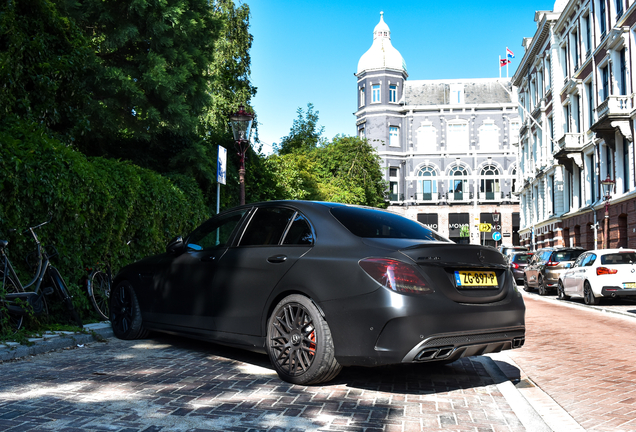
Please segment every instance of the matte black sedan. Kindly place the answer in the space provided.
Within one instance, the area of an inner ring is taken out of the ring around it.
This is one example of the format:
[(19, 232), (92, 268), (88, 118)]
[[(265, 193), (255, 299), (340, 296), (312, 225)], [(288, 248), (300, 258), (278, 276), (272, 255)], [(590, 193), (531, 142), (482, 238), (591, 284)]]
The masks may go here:
[(280, 378), (293, 383), (312, 384), (332, 380), (345, 365), (373, 366), (400, 363), (451, 362), (463, 357), (522, 347), (525, 338), (524, 304), (504, 256), (493, 248), (453, 243), (419, 223), (387, 211), (325, 202), (279, 201), (242, 206), (214, 216), (184, 238), (179, 237), (170, 242), (165, 253), (128, 265), (117, 275), (111, 298), (111, 320), (115, 336), (126, 339), (145, 337), (150, 330), (179, 334), (267, 353)]

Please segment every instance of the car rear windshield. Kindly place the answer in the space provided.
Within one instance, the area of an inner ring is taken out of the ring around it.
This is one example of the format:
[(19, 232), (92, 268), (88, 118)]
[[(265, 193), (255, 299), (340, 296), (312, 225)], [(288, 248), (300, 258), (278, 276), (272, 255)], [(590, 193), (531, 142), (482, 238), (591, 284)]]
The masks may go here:
[(566, 251), (561, 251), (555, 252), (553, 259), (553, 261), (559, 262), (564, 261), (573, 261), (585, 251), (583, 250), (564, 250)]
[(520, 263), (527, 263), (531, 257), (533, 255), (529, 254), (517, 254), (513, 256), (513, 262)]
[(636, 253), (632, 252), (624, 252), (622, 253), (614, 253), (601, 256), (601, 264), (608, 264), (606, 265), (615, 264), (631, 264), (636, 263)]
[(384, 211), (365, 208), (349, 207), (336, 207), (331, 209), (332, 215), (354, 235), (365, 238), (394, 238), (424, 240), (451, 242), (447, 239), (420, 223), (396, 214)]

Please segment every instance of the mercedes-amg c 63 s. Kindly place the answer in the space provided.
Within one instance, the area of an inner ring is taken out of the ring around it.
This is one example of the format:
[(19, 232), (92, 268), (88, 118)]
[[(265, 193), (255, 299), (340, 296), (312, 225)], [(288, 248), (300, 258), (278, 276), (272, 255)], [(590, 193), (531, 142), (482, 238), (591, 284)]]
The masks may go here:
[(212, 217), (185, 237), (177, 237), (168, 244), (166, 252), (128, 265), (117, 274), (111, 295), (110, 316), (115, 336), (125, 339), (145, 337), (149, 331), (168, 332), (267, 353), (280, 378), (297, 384), (314, 384), (332, 380), (345, 365), (371, 366), (404, 363), (451, 362), (463, 357), (522, 347), (525, 339), (524, 303), (504, 256), (493, 248), (476, 245), (455, 244), (420, 223), (388, 211), (326, 202), (275, 201), (241, 206)]

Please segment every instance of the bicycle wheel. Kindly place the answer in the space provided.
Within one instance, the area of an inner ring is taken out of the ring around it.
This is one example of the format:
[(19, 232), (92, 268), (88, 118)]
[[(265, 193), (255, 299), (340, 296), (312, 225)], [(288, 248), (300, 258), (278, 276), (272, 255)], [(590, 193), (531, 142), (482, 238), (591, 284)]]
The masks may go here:
[(72, 299), (68, 291), (68, 289), (58, 270), (51, 265), (47, 271), (52, 282), (55, 286), (60, 297), (62, 301), (66, 307), (71, 318), (79, 327), (83, 327), (83, 323), (78, 313), (73, 304)]
[[(24, 320), (24, 315), (9, 312), (7, 305), (3, 303), (0, 303), (0, 326), (6, 329), (6, 333), (10, 334), (14, 334), (22, 327)], [(24, 292), (14, 280), (7, 274), (5, 279), (4, 271), (0, 270), (0, 298), (4, 298), (5, 295), (13, 293)]]
[(96, 270), (91, 275), (88, 281), (87, 288), (90, 299), (95, 309), (104, 320), (109, 320), (109, 301), (111, 288), (108, 275), (102, 271)]

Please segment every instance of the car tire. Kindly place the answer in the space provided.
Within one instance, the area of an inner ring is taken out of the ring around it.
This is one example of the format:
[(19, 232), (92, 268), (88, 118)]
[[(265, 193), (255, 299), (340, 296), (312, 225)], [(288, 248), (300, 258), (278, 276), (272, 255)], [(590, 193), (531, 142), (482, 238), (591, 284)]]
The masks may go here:
[(335, 378), (342, 368), (335, 358), (335, 349), (328, 324), (312, 301), (304, 296), (296, 294), (285, 297), (279, 302), (274, 309), (269, 319), (267, 329), (266, 348), (273, 366), (281, 379), (294, 384), (308, 385), (326, 382)]
[(584, 301), (586, 305), (597, 305), (600, 303), (600, 299), (595, 296), (589, 284), (590, 283), (586, 281), (584, 287)]
[(110, 319), (113, 333), (117, 338), (127, 340), (139, 339), (147, 337), (149, 333), (143, 326), (141, 312), (135, 292), (132, 285), (127, 281), (122, 281), (111, 291), (110, 302)]
[(557, 295), (559, 300), (569, 300), (570, 298), (571, 297), (565, 294), (563, 285), (561, 281), (559, 279), (557, 290)]
[(538, 287), (537, 285), (539, 295), (542, 296), (544, 296), (548, 294), (547, 289), (545, 285), (544, 280), (542, 276), (539, 276), (538, 281)]
[(523, 283), (523, 287), (524, 291), (529, 292), (531, 290), (528, 284), (528, 281), (526, 276), (524, 276)]

